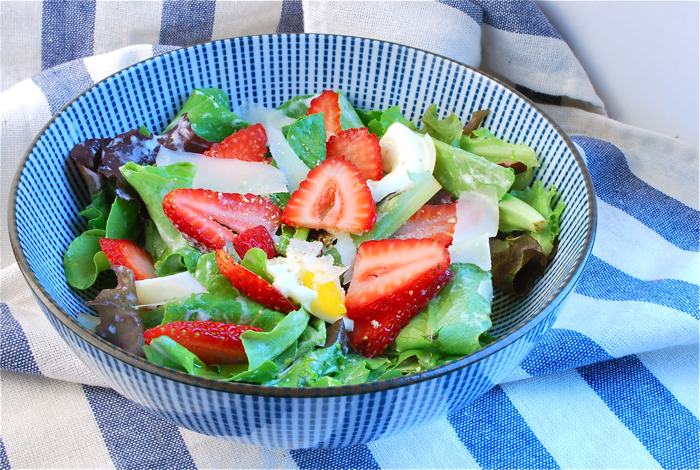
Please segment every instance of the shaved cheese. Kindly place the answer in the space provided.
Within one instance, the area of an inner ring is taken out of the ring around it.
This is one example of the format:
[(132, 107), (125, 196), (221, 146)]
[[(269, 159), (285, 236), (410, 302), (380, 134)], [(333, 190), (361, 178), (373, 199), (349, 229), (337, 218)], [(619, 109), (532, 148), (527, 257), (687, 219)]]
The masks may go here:
[(156, 161), (157, 166), (165, 166), (177, 163), (187, 162), (197, 166), (197, 171), (193, 180), (192, 187), (212, 190), (217, 192), (262, 195), (287, 191), (287, 183), (284, 173), (280, 170), (267, 163), (261, 162), (250, 162), (231, 159), (214, 158), (199, 154), (173, 151), (161, 146)]
[(287, 117), (282, 111), (272, 108), (267, 108), (261, 105), (251, 101), (244, 101), (232, 112), (242, 119), (252, 124), (260, 123), (267, 129), (268, 125), (271, 124), (278, 128), (295, 123), (296, 119)]
[(284, 137), (280, 129), (270, 123), (266, 128), (270, 151), (279, 168), (286, 176), (289, 192), (295, 192), (299, 187), (300, 183), (306, 179), (309, 169), (301, 160)]
[(491, 305), (493, 301), (493, 285), (491, 279), (486, 279), (481, 281), (477, 289), (477, 293), (481, 295)]
[(143, 280), (135, 281), (135, 286), (139, 307), (154, 306), (161, 305), (170, 300), (187, 297), (193, 294), (208, 292), (189, 272), (183, 272), (173, 275)]
[(348, 233), (338, 232), (331, 232), (336, 238), (336, 242), (335, 247), (340, 255), (342, 264), (347, 267), (343, 280), (343, 284), (347, 284), (351, 281), (354, 264), (357, 252), (357, 248), (352, 238)]
[(485, 271), (491, 271), (491, 260), (489, 242), (489, 237), (486, 233), (471, 239), (462, 241), (458, 244), (453, 243), (448, 249), (451, 263), (469, 263), (474, 264)]
[(469, 240), (485, 234), (489, 237), (497, 236), (499, 218), (498, 203), (498, 198), (495, 188), (488, 186), (484, 186), (478, 191), (466, 191), (461, 193), (457, 202), (456, 211), (457, 219), (454, 230), (453, 244), (459, 244), (463, 241)]

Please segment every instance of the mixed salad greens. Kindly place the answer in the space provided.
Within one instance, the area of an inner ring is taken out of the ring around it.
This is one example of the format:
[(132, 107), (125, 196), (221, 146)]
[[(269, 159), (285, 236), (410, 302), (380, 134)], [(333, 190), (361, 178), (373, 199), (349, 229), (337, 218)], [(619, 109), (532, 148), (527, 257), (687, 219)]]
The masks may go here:
[(480, 125), (489, 111), (475, 111), (465, 126), (454, 113), (440, 120), (436, 104), (427, 108), (419, 126), (404, 118), (398, 106), (383, 110), (355, 109), (343, 92), (330, 91), (293, 98), (274, 110), (246, 101), (232, 111), (229, 99), (220, 89), (195, 89), (175, 119), (158, 135), (143, 127), (112, 138), (96, 138), (80, 143), (70, 152), (89, 188), (93, 201), (79, 214), (88, 218), (88, 228), (69, 245), (64, 258), (66, 281), (75, 288), (101, 290), (89, 303), (100, 315), (79, 314), (79, 320), (98, 335), (132, 353), (160, 365), (208, 378), (282, 386), (332, 386), (387, 379), (427, 369), (474, 352), (495, 339), (489, 334), (493, 287), (519, 296), (528, 293), (555, 255), (563, 206), (555, 190), (530, 181), (540, 163), (531, 147), (502, 141)]

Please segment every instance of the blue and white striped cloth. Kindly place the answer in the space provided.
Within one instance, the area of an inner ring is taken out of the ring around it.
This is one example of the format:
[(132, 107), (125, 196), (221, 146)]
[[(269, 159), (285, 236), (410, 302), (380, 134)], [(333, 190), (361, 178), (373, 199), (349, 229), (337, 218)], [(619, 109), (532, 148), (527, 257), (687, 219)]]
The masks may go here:
[(21, 276), (10, 249), (5, 210), (1, 211), (0, 362), (2, 425), (0, 431), (0, 468), (574, 468), (698, 468), (698, 318), (699, 274), (698, 149), (670, 138), (611, 121), (574, 54), (532, 1), (504, 0), (393, 2), (247, 2), (203, 1), (111, 2), (47, 0), (43, 2), (0, 2), (0, 28), (2, 32), (0, 116), (0, 207), (7, 207), (9, 186), (18, 163), (32, 138), (67, 101), (106, 76), (136, 62), (171, 49), (221, 38), (253, 34), (307, 32), (341, 34), (377, 38), (425, 49), (493, 73), (544, 103), (543, 108), (571, 136), (587, 160), (598, 197), (599, 229), (592, 256), (553, 329), (510, 378), (465, 408), (430, 426), (387, 440), (339, 450), (281, 450), (245, 446), (199, 435), (155, 418), (106, 387), (78, 361), (47, 323)]

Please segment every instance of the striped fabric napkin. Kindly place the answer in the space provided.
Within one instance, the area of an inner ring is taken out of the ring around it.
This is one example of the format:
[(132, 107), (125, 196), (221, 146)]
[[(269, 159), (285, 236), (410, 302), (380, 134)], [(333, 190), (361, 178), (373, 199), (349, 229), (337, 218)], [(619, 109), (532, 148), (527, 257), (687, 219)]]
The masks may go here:
[(607, 119), (603, 104), (571, 50), (532, 1), (499, 0), (394, 2), (304, 2), (148, 1), (140, 2), (48, 1), (40, 2), (0, 2), (1, 53), (0, 138), (0, 207), (7, 208), (10, 183), (22, 155), (37, 132), (68, 101), (99, 80), (134, 63), (175, 48), (233, 36), (275, 33), (328, 33), (377, 38), (421, 48), (479, 68), (505, 80), (536, 101), (569, 134), (586, 159), (598, 195), (599, 223), (593, 254), (553, 329), (509, 379), (470, 405), (427, 427), (389, 439), (351, 448), (331, 450), (286, 450), (251, 447), (199, 435), (154, 417), (108, 388), (78, 361), (43, 316), (22, 277), (10, 249), (5, 209), (1, 211), (0, 371), (1, 389), (0, 468), (386, 468), (698, 468), (698, 312), (699, 276), (698, 147)]

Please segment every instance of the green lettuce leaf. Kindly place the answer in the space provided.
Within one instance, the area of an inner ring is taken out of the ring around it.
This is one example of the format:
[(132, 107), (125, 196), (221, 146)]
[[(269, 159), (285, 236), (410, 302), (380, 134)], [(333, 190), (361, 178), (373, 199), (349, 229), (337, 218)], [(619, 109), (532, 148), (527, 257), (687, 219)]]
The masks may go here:
[(402, 123), (412, 130), (416, 132), (416, 127), (414, 123), (404, 118), (402, 114), (399, 106), (395, 106), (389, 108), (381, 114), (380, 119), (374, 119), (367, 124), (370, 133), (372, 133), (376, 135), (378, 139), (381, 139), (391, 124), (398, 122)]
[(251, 370), (256, 368), (266, 361), (271, 361), (282, 353), (293, 344), (295, 344), (298, 339), (304, 331), (308, 323), (310, 316), (302, 307), (299, 310), (291, 312), (270, 332), (245, 331), (241, 335), (241, 339), (248, 357)]
[(348, 353), (345, 358), (345, 362), (341, 370), (334, 374), (333, 378), (344, 385), (357, 384), (367, 382), (372, 371), (382, 368), (382, 372), (379, 375), (384, 372), (389, 365), (388, 359), (385, 357), (366, 358), (355, 353)]
[(378, 121), (381, 119), (382, 111), (376, 110), (368, 110), (370, 111), (359, 109), (360, 108), (355, 108), (356, 113), (362, 122), (364, 127), (368, 127), (369, 123), (374, 120)]
[(106, 237), (113, 239), (128, 239), (132, 241), (137, 242), (142, 229), (142, 223), (139, 216), (140, 203), (135, 200), (126, 200), (119, 198), (115, 198), (110, 210), (106, 223)]
[(230, 102), (228, 97), (222, 90), (215, 88), (204, 88), (194, 90), (183, 107), (164, 132), (169, 131), (178, 121), (182, 115), (187, 114), (192, 130), (199, 136), (204, 139), (215, 142), (220, 142), (227, 137), (237, 131), (247, 127), (251, 125), (230, 111)]
[(326, 323), (321, 319), (313, 316), (303, 332), (298, 339), (296, 357), (297, 358), (316, 348), (324, 345), (326, 341)]
[(308, 109), (308, 103), (309, 99), (316, 95), (300, 95), (292, 98), (286, 102), (276, 108), (277, 109), (282, 111), (286, 116), (291, 118), (298, 119), (303, 117), (307, 115)]
[(365, 127), (363, 122), (346, 96), (341, 90), (337, 92), (339, 99), (339, 106), (341, 110), (340, 124), (342, 129), (344, 130), (352, 128), (360, 128)]
[(318, 379), (341, 369), (344, 363), (344, 357), (339, 343), (336, 343), (328, 348), (316, 349), (312, 350), (303, 355), (293, 364), (279, 375), (278, 379), (271, 384), (284, 387), (305, 387), (312, 386)]
[(64, 256), (63, 263), (67, 283), (71, 286), (78, 289), (86, 289), (93, 285), (100, 273), (110, 268), (110, 264), (105, 255), (101, 250), (99, 240), (106, 236), (106, 231), (97, 229), (92, 229), (84, 232), (74, 240), (69, 246)]
[(495, 187), (499, 201), (512, 185), (514, 181), (514, 173), (512, 169), (505, 168), (464, 150), (456, 148), (433, 138), (436, 149), (436, 162), (433, 174), (445, 191), (458, 198), (461, 192), (469, 190), (476, 191), (485, 186)]
[(182, 235), (173, 225), (163, 211), (163, 200), (166, 194), (175, 189), (190, 188), (196, 172), (196, 166), (186, 163), (180, 163), (161, 167), (143, 166), (130, 162), (120, 168), (123, 175), (129, 183), (139, 194), (144, 202), (151, 217), (169, 251), (173, 253), (180, 249), (190, 247)]
[(115, 196), (113, 191), (110, 187), (106, 187), (92, 196), (92, 202), (82, 211), (78, 214), (85, 217), (88, 219), (88, 225), (90, 229), (96, 229), (105, 230), (110, 209)]
[(556, 188), (553, 185), (550, 190), (544, 189), (541, 181), (537, 181), (532, 186), (521, 191), (512, 191), (511, 194), (523, 201), (532, 207), (548, 221), (547, 227), (543, 231), (527, 232), (541, 245), (544, 256), (549, 256), (554, 246), (554, 241), (558, 236), (560, 232), (560, 222), (562, 214), (565, 208), (565, 204), (560, 199), (555, 205), (554, 200), (557, 194)]
[(529, 168), (535, 168), (541, 166), (534, 150), (525, 144), (511, 144), (497, 137), (486, 128), (481, 128), (473, 131), (475, 137), (463, 136), (460, 140), (460, 147), (464, 150), (479, 156), (483, 157), (492, 162), (497, 163), (507, 163), (520, 162)]
[(162, 324), (171, 323), (177, 321), (192, 321), (203, 320), (246, 325), (250, 325), (257, 316), (261, 315), (264, 307), (256, 302), (241, 295), (234, 297), (226, 295), (207, 293), (201, 293), (182, 299), (178, 299), (167, 302), (164, 307), (164, 313)]
[(241, 294), (234, 288), (230, 280), (225, 276), (221, 272), (216, 261), (216, 256), (214, 252), (202, 254), (198, 261), (193, 275), (198, 282), (203, 285), (209, 294), (216, 294), (226, 296), (236, 297)]
[(267, 270), (267, 255), (261, 248), (251, 248), (246, 253), (240, 265), (257, 275), (258, 275), (271, 284), (274, 282), (274, 278)]
[[(490, 313), (491, 309), (488, 301), (478, 293), (479, 285), (490, 278), (490, 273), (482, 270), (475, 265), (454, 263), (449, 267), (453, 272), (453, 277), (438, 294), (431, 300), (423, 311), (418, 315), (401, 331), (394, 344), (397, 352), (402, 353), (407, 351), (429, 349), (452, 355), (466, 355), (480, 349), (479, 336), (491, 327)], [(429, 359), (423, 356), (421, 367), (426, 368)], [(437, 360), (430, 356), (430, 363)], [(400, 356), (399, 362), (406, 360)]]
[(326, 136), (325, 123), (323, 114), (314, 114), (302, 118), (290, 125), (287, 133), (286, 138), (292, 148), (295, 152), (308, 168), (312, 169), (326, 159)]
[(425, 125), (424, 129), (430, 136), (447, 144), (452, 145), (453, 142), (461, 137), (463, 133), (463, 127), (459, 118), (452, 112), (447, 118), (440, 120), (437, 116), (437, 105), (433, 104), (426, 111), (421, 120)]

